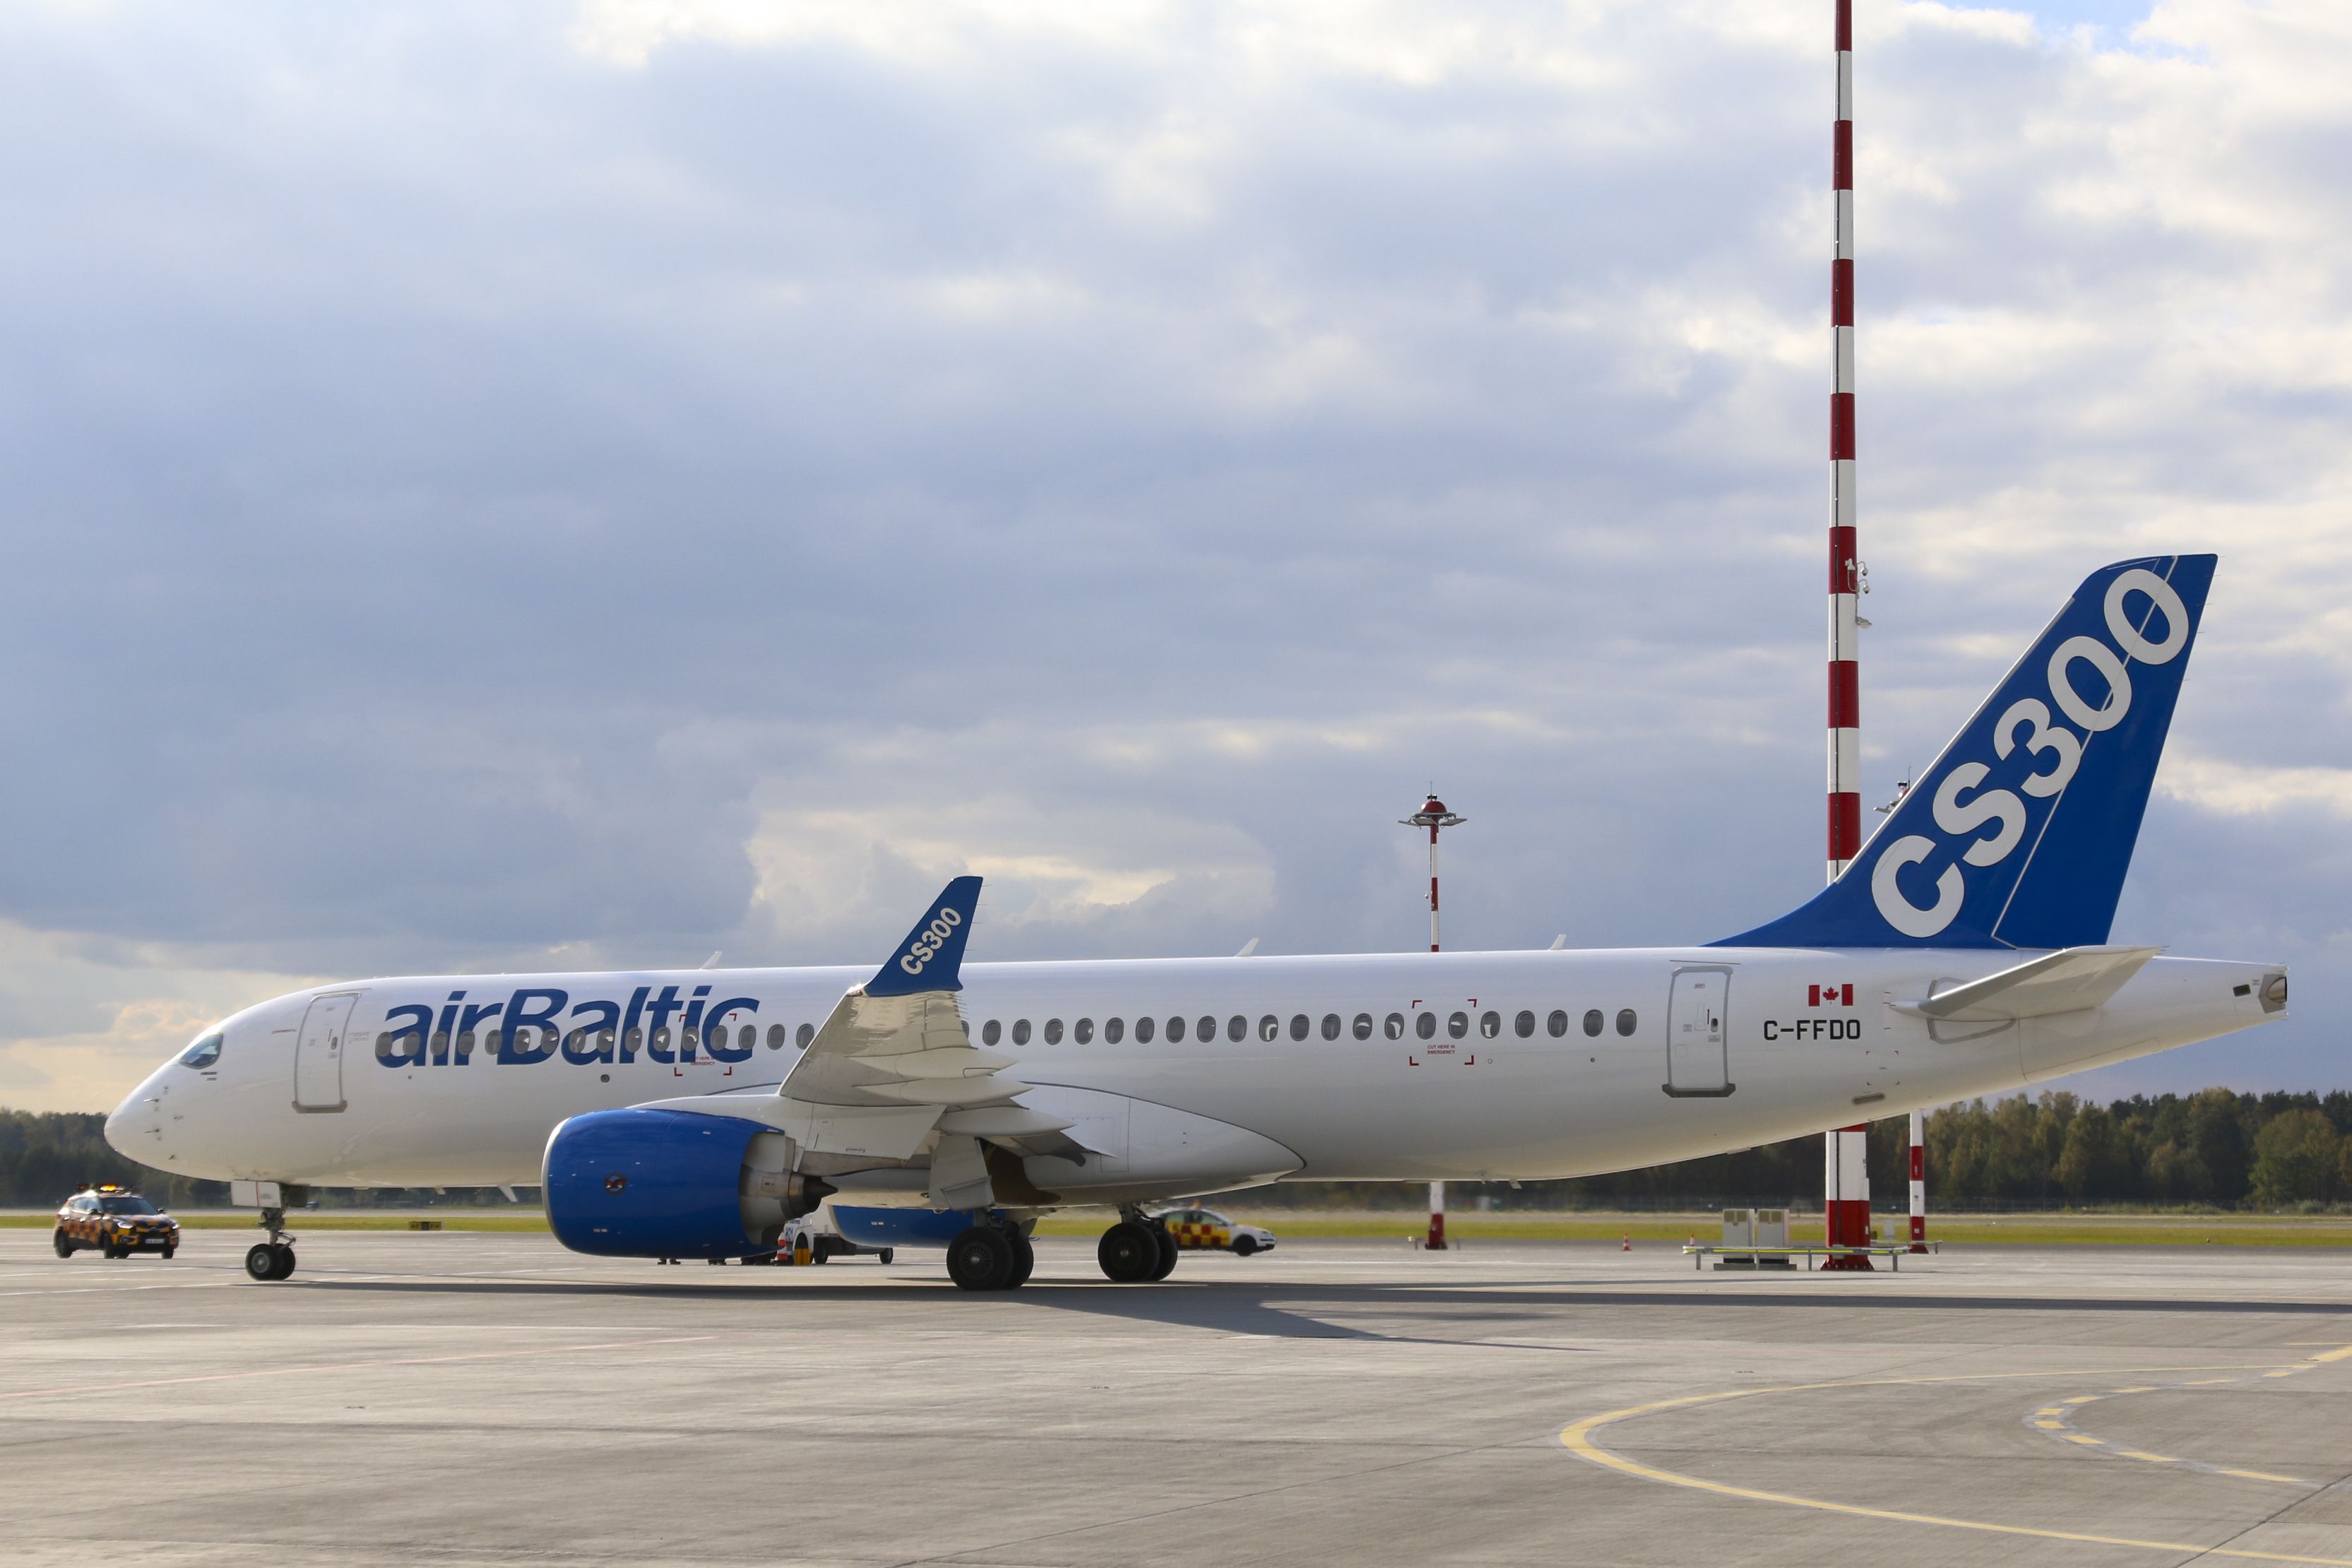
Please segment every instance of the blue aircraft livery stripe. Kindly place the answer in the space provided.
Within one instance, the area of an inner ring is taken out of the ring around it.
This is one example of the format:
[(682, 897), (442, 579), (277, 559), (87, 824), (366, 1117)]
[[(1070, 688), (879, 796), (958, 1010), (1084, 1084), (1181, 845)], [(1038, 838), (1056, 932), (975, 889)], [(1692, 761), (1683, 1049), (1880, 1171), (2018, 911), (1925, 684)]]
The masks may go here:
[(2042, 949), (2105, 942), (2217, 562), (2213, 554), (2121, 561), (2093, 573), (1834, 884), (1790, 914), (1714, 945), (1779, 947), (1936, 946)]
[(961, 990), (959, 973), (982, 880), (978, 876), (963, 876), (951, 880), (864, 990), (868, 996), (887, 996)]

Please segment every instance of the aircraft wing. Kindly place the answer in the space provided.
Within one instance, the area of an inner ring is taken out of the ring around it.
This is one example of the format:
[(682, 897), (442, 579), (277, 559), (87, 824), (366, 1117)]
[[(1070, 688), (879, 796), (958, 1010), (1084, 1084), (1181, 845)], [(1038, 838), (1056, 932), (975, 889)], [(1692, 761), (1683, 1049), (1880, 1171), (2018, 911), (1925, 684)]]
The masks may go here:
[(2104, 1005), (2161, 949), (2155, 947), (2082, 946), (2043, 954), (1993, 974), (1945, 990), (1919, 1001), (1895, 1003), (1895, 1010), (1937, 1022), (2005, 1022), (2090, 1009)]
[(1014, 1102), (1030, 1086), (1009, 1074), (1015, 1059), (975, 1047), (958, 1004), (961, 968), (982, 879), (963, 876), (951, 881), (872, 980), (847, 991), (782, 1083), (785, 1129), (806, 1153), (904, 1162), (932, 1143), (934, 1197), (951, 1207), (988, 1185), (981, 1140), (1007, 1144), (1026, 1152), (1066, 1154), (1077, 1150), (1062, 1133), (1071, 1123)]

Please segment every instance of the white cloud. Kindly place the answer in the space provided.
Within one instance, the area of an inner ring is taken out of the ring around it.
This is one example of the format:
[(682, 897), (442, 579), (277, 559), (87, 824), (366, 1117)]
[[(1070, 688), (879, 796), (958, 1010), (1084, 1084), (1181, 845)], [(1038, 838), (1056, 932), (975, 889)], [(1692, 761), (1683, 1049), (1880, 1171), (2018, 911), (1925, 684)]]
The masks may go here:
[(305, 977), (206, 966), (162, 944), (126, 945), (72, 939), (0, 921), (0, 1103), (33, 1110), (110, 1109), (160, 1063), (194, 1039), (205, 1026), (245, 1006), (303, 984)]
[[(107, 946), (87, 971), (26, 963), (21, 994), (72, 1005), (10, 1037), (19, 1076), (140, 1039), (276, 976), (558, 963), (867, 959), (955, 869), (986, 869), (1001, 955), (1412, 945), (1421, 911), (1400, 816), (1431, 778), (1472, 819), (1458, 860), (1462, 938), (1500, 943), (1712, 937), (1793, 903), (1817, 869), (1829, 60), (1819, 4), (1587, 4), (1461, 12), (1398, 4), (803, 5), (609, 0), (561, 11), (26, 9), (0, 16), (0, 147), (10, 237), (0, 250), (0, 470), (11, 475), (7, 818), (0, 905), (27, 952)], [(2335, 258), (2352, 242), (2352, 22), (2333, 4), (2166, 3), (2128, 33), (2036, 11), (1869, 1), (1860, 14), (1862, 520), (1874, 578), (1864, 701), (1874, 797), (1934, 751), (2084, 569), (2127, 552), (2219, 546), (2225, 556), (2132, 915), (2204, 940), (2279, 932), (2335, 975), (2352, 640), (2352, 313)], [(2325, 1065), (2311, 1042), (2241, 1063), (2276, 1079)]]
[(2173, 797), (2207, 810), (2238, 817), (2261, 816), (2301, 807), (2317, 807), (2337, 817), (2352, 819), (2352, 768), (2330, 767), (2264, 768), (2210, 757), (2176, 755), (2167, 759), (2158, 786)]

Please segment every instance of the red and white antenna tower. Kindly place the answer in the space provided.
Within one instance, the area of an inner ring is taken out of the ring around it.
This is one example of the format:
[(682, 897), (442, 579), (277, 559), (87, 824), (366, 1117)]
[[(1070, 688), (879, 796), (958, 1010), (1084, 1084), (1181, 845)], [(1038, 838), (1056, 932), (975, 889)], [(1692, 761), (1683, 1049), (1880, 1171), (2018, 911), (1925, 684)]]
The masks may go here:
[[(1857, 551), (1855, 472), (1854, 290), (1852, 90), (1852, 0), (1833, 0), (1836, 100), (1832, 136), (1834, 238), (1831, 294), (1833, 376), (1830, 412), (1830, 450), (1832, 506), (1829, 531), (1829, 633), (1827, 700), (1827, 876), (1833, 883), (1860, 848), (1858, 630), (1858, 599), (1867, 579)], [(1870, 1239), (1865, 1124), (1825, 1133), (1825, 1243), (1832, 1247), (1866, 1247)], [(1824, 1258), (1828, 1268), (1872, 1269), (1869, 1255), (1865, 1252)]]
[[(1451, 812), (1432, 790), (1419, 812), (1401, 821), (1401, 825), (1428, 828), (1430, 853), (1430, 951), (1433, 953), (1441, 950), (1437, 847), (1440, 829), (1463, 825), (1467, 819)], [(1429, 1251), (1445, 1249), (1444, 1182), (1433, 1181), (1430, 1184), (1430, 1219), (1424, 1245)]]

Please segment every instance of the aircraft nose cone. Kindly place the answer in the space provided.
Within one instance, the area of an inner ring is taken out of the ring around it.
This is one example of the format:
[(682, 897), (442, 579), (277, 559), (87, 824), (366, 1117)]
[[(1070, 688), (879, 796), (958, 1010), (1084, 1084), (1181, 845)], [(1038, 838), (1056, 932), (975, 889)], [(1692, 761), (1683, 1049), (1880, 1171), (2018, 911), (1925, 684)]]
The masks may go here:
[(129, 1140), (134, 1102), (127, 1100), (108, 1115), (103, 1125), (103, 1134), (107, 1142), (115, 1152), (127, 1157), (135, 1158)]
[(152, 1163), (155, 1154), (162, 1121), (160, 1101), (153, 1090), (143, 1085), (110, 1112), (103, 1124), (103, 1135), (109, 1146), (127, 1158)]

